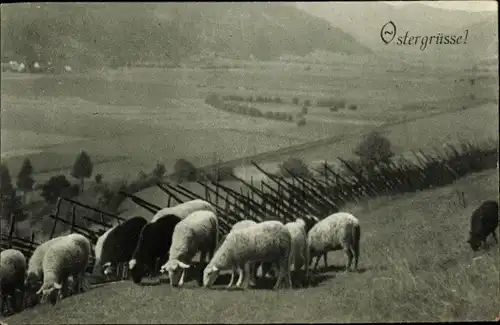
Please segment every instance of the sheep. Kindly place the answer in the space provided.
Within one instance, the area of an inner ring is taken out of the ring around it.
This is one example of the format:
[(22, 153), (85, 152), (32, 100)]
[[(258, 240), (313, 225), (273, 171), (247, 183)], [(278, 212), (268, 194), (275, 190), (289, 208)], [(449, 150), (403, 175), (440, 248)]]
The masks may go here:
[(498, 218), (498, 204), (496, 201), (488, 200), (482, 203), (472, 214), (471, 219), (469, 237), (467, 241), (473, 251), (477, 251), (482, 243), (484, 248), (486, 245), (486, 240), (491, 233), (495, 241), (498, 245), (498, 242), (495, 231), (498, 226), (499, 221)]
[(0, 253), (0, 289), (1, 295), (0, 300), (0, 314), (3, 314), (5, 304), (8, 296), (10, 295), (11, 299), (11, 306), (15, 312), (19, 312), (23, 307), (22, 303), (18, 304), (18, 299), (16, 299), (16, 289), (20, 291), (20, 301), (24, 301), (24, 284), (26, 268), (26, 258), (19, 250), (13, 249), (6, 249)]
[(313, 272), (316, 270), (319, 259), (322, 254), (332, 251), (343, 249), (348, 257), (348, 261), (346, 271), (351, 271), (351, 265), (354, 256), (354, 269), (357, 271), (359, 255), (359, 246), (361, 231), (358, 219), (349, 213), (343, 212), (337, 212), (325, 218), (312, 227), (307, 236), (311, 261), (315, 257), (317, 258), (316, 263), (313, 268)]
[[(241, 229), (243, 229), (257, 224), (258, 223), (252, 220), (242, 220), (238, 222), (237, 222), (232, 226), (231, 231)], [(250, 275), (250, 283), (251, 285), (255, 285), (257, 266), (259, 266), (254, 263), (253, 263), (248, 266)], [(236, 277), (236, 269), (233, 268), (231, 274), (230, 282), (228, 286), (228, 288), (232, 287), (234, 283), (234, 281)]]
[(292, 265), (296, 274), (303, 266), (305, 269), (303, 275), (303, 283), (307, 283), (309, 278), (309, 266), (310, 262), (309, 255), (309, 250), (307, 238), (306, 228), (306, 224), (304, 220), (300, 218), (293, 222), (286, 223), (285, 226), (290, 233), (292, 241), (292, 249), (291, 253), (292, 257)]
[(143, 226), (140, 232), (135, 249), (129, 262), (129, 268), (132, 279), (134, 283), (138, 284), (142, 281), (145, 271), (149, 270), (151, 276), (153, 276), (157, 269), (156, 264), (167, 262), (169, 250), (172, 242), (172, 237), (175, 227), (182, 220), (178, 216), (170, 214), (167, 215), (164, 215), (160, 218)]
[(199, 250), (200, 254), (200, 264), (204, 262), (208, 256), (209, 261), (213, 256), (219, 240), (218, 229), (218, 222), (216, 214), (211, 211), (203, 210), (194, 212), (177, 224), (172, 237), (172, 244), (169, 251), (169, 260), (161, 268), (162, 273), (168, 273), (172, 287), (183, 286), (186, 269), (190, 267), (189, 263)]
[(245, 264), (259, 262), (277, 262), (279, 266), (278, 279), (273, 289), (278, 289), (284, 281), (286, 286), (291, 287), (290, 267), (291, 259), (291, 237), (290, 233), (282, 223), (278, 221), (265, 221), (243, 229), (235, 230), (230, 232), (205, 269), (203, 275), (203, 286), (208, 287), (213, 285), (221, 270), (232, 268), (238, 270), (239, 276), (236, 286), (241, 287), (243, 283)]
[(38, 303), (36, 293), (42, 285), (43, 279), (43, 260), (47, 250), (51, 245), (65, 237), (66, 236), (60, 236), (51, 239), (37, 246), (32, 255), (29, 259), (28, 264), (26, 275), (25, 285), (27, 296), (27, 305), (32, 306)]
[(53, 243), (47, 250), (43, 259), (43, 284), (36, 294), (41, 295), (43, 302), (46, 298), (53, 306), (57, 301), (61, 292), (63, 297), (67, 296), (68, 277), (73, 276), (75, 287), (73, 292), (83, 292), (83, 277), (89, 262), (91, 250), (91, 246), (90, 242), (85, 236), (76, 233), (65, 236), (60, 240)]
[(93, 273), (96, 274), (103, 273), (107, 278), (114, 270), (114, 268), (128, 262), (131, 258), (137, 245), (142, 228), (147, 224), (147, 219), (137, 216), (129, 219), (124, 222), (123, 223), (111, 228), (98, 238), (95, 247), (95, 261)]
[(155, 214), (151, 220), (152, 223), (164, 216), (169, 215), (175, 215), (180, 218), (183, 219), (195, 211), (206, 210), (216, 213), (215, 209), (209, 202), (199, 199), (188, 201), (177, 205), (173, 207), (169, 207), (162, 209)]

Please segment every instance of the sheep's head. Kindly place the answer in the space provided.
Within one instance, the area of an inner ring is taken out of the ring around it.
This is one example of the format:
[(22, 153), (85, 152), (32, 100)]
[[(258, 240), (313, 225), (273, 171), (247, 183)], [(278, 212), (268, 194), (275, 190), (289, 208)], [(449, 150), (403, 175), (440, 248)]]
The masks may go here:
[(481, 241), (475, 236), (470, 232), (469, 235), (467, 242), (470, 246), (473, 251), (477, 251), (479, 248), (481, 244)]
[(41, 296), (41, 302), (43, 303), (48, 300), (52, 305), (55, 305), (58, 299), (60, 299), (60, 293), (62, 286), (61, 284), (55, 283), (53, 285), (48, 288), (46, 288), (43, 286), (37, 291), (37, 295)]
[(176, 259), (172, 259), (174, 260), (170, 260), (161, 267), (160, 272), (163, 273), (168, 273), (168, 277), (170, 278), (170, 282), (172, 286), (176, 287), (177, 286), (182, 286), (182, 285), (184, 281), (185, 274), (185, 270), (189, 268), (191, 266), (182, 262)]
[[(115, 267), (111, 262), (108, 262), (102, 265), (102, 272), (106, 278), (109, 278), (111, 275), (112, 274), (116, 272), (116, 268)], [(130, 262), (129, 263), (130, 265)]]
[(220, 272), (220, 270), (214, 265), (209, 265), (204, 269), (203, 278), (203, 283), (204, 287), (211, 287), (214, 283), (218, 276)]

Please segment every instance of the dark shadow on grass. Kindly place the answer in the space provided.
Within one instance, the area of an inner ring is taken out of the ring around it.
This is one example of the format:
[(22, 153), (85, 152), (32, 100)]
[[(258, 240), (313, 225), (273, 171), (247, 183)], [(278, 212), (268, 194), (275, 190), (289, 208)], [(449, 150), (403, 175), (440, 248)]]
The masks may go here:
[[(337, 265), (329, 265), (331, 266), (320, 268), (318, 268), (318, 273), (337, 272), (344, 272), (346, 271), (346, 267), (344, 264), (343, 266)], [(357, 271), (352, 271), (347, 273), (363, 273), (367, 271), (367, 268), (358, 268)]]

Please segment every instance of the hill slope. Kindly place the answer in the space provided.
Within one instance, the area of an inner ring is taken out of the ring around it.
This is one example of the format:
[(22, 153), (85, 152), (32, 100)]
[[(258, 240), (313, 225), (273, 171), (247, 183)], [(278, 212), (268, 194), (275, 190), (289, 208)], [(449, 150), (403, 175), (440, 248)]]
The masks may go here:
[(196, 3), (141, 4), (133, 3), (112, 4), (101, 3), (82, 4), (37, 3), (27, 4), (2, 5), (2, 58), (19, 56), (34, 60), (62, 59), (88, 64), (102, 62), (120, 64), (141, 60), (162, 59), (176, 62), (191, 55), (214, 52), (234, 58), (247, 58), (251, 56), (264, 60), (276, 58), (285, 53), (304, 55), (317, 49), (334, 52), (365, 53), (370, 51), (340, 29), (333, 27), (326, 21), (306, 13), (292, 6), (275, 3)]
[[(491, 320), (498, 315), (499, 283), (498, 250), (494, 248), (488, 253), (480, 252), (481, 258), (473, 260), (469, 247), (465, 243), (470, 215), (482, 200), (497, 198), (498, 192), (498, 171), (491, 170), (469, 176), (448, 187), (392, 198), (375, 199), (347, 209), (360, 219), (362, 227), (360, 274), (338, 272), (347, 260), (342, 252), (329, 253), (329, 270), (318, 277), (318, 286), (277, 292), (267, 290), (229, 291), (197, 288), (195, 282), (187, 283), (185, 288), (174, 290), (167, 284), (152, 286), (138, 286), (128, 281), (95, 288), (86, 293), (70, 297), (53, 306), (42, 305), (5, 319), (8, 324), (49, 323), (220, 323), (302, 322), (367, 322)], [(456, 190), (465, 192), (467, 207), (463, 209), (458, 203)]]
[[(497, 26), (498, 17), (497, 13), (488, 11), (482, 12), (473, 12), (458, 10), (451, 10), (433, 7), (419, 3), (413, 3), (401, 6), (395, 6), (381, 2), (361, 2), (357, 3), (345, 2), (331, 2), (317, 3), (297, 2), (296, 6), (309, 13), (325, 19), (355, 37), (363, 44), (378, 52), (389, 54), (394, 53), (435, 56), (480, 55), (489, 55), (497, 53)], [(437, 46), (429, 47), (423, 52), (416, 46), (401, 46), (385, 45), (380, 38), (381, 27), (389, 21), (393, 21), (397, 27), (397, 35), (404, 35), (407, 30), (410, 35), (432, 36), (440, 32), (444, 34), (449, 33), (460, 35), (464, 34), (465, 29), (469, 29), (469, 40), (467, 45), (457, 46)], [(494, 45), (490, 48), (492, 41)]]

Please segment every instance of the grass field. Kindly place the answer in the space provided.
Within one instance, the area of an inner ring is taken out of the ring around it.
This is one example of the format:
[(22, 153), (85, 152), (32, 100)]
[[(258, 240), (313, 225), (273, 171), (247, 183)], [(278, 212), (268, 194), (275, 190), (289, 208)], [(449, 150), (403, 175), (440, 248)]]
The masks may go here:
[[(80, 150), (86, 150), (95, 162), (94, 173), (102, 173), (106, 179), (135, 176), (140, 170), (149, 171), (159, 160), (171, 171), (176, 159), (185, 158), (197, 165), (206, 165), (218, 160), (228, 160), (328, 137), (348, 135), (375, 127), (382, 123), (429, 113), (429, 107), (414, 105), (425, 101), (436, 104), (435, 110), (443, 109), (445, 102), (460, 101), (470, 92), (474, 92), (477, 98), (495, 97), (495, 75), (479, 80), (471, 91), (467, 83), (467, 70), (457, 68), (449, 71), (405, 68), (404, 73), (394, 69), (390, 62), (377, 61), (376, 64), (349, 64), (345, 62), (306, 69), (304, 64), (266, 63), (236, 64), (234, 68), (203, 69), (199, 68), (136, 68), (46, 76), (3, 73), (1, 86), (2, 100), (2, 161), (6, 162), (13, 176), (18, 173), (22, 159), (31, 157), (37, 180), (41, 181), (55, 174), (68, 171)], [(298, 109), (289, 102), (296, 96), (303, 100), (331, 97), (359, 105), (358, 111), (344, 110), (332, 113), (324, 109), (312, 108), (305, 126), (297, 127), (294, 123), (275, 121), (232, 114), (218, 110), (204, 103), (205, 97), (214, 92), (223, 95), (281, 96), (287, 103), (279, 109), (294, 111)], [(412, 104), (413, 110), (401, 109)]]
[[(277, 291), (263, 289), (252, 289), (245, 291), (221, 289), (224, 283), (212, 290), (198, 288), (195, 281), (188, 282), (184, 288), (174, 290), (168, 284), (138, 286), (129, 281), (102, 286), (85, 293), (67, 298), (55, 306), (42, 305), (5, 319), (8, 324), (49, 323), (199, 323), (220, 322), (224, 323), (247, 322), (368, 322), (492, 320), (499, 315), (499, 289), (498, 246), (473, 254), (466, 242), (470, 214), (482, 200), (498, 198), (498, 170), (490, 170), (468, 176), (447, 187), (388, 198), (378, 198), (345, 208), (360, 219), (362, 227), (360, 273), (345, 273), (341, 270), (346, 260), (342, 252), (331, 252), (328, 257), (330, 267), (317, 275), (315, 287)], [(464, 191), (467, 204), (466, 209), (459, 205), (456, 191)]]

